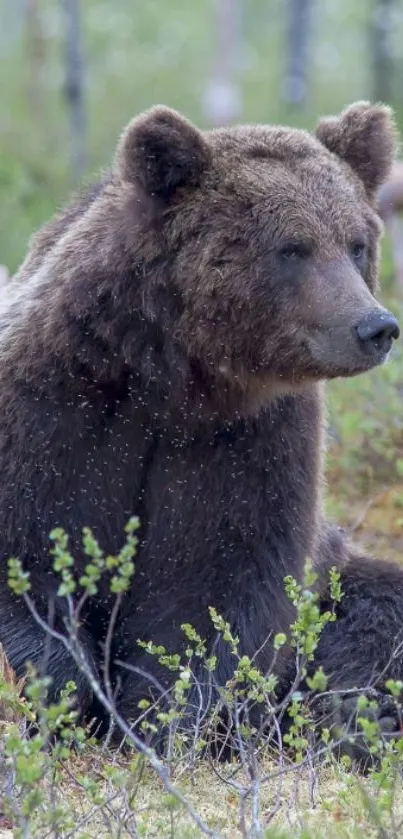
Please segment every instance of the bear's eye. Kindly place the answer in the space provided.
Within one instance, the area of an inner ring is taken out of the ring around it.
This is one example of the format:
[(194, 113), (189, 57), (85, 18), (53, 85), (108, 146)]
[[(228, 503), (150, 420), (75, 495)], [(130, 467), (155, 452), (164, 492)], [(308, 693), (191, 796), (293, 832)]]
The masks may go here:
[(357, 240), (350, 245), (350, 252), (353, 260), (357, 262), (361, 261), (365, 254), (366, 246), (364, 242)]
[(303, 243), (290, 243), (283, 244), (279, 250), (279, 255), (281, 259), (285, 261), (294, 260), (298, 260), (306, 258), (310, 255), (311, 250), (310, 250), (309, 246)]

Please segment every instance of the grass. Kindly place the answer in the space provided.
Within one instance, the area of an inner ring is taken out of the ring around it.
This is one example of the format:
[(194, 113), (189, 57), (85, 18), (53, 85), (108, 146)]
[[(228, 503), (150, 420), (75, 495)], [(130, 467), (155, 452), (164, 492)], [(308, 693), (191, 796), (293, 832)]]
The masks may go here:
[[(307, 772), (301, 772), (297, 778), (293, 772), (282, 781), (280, 793), (278, 782), (265, 786), (262, 795), (262, 825), (271, 820), (264, 839), (343, 839), (359, 839), (363, 834), (370, 839), (379, 839), (379, 826), (373, 823), (366, 806), (365, 795), (374, 793), (370, 783), (353, 777), (345, 770), (328, 768), (318, 772), (316, 789), (312, 790), (312, 779)], [(181, 790), (192, 803), (209, 827), (214, 828), (223, 839), (242, 839), (243, 835), (240, 825), (238, 795), (218, 777), (212, 769), (201, 762), (191, 776), (178, 772), (174, 779)], [(144, 836), (150, 839), (199, 839), (203, 834), (194, 827), (188, 818), (166, 794), (160, 785), (150, 773), (145, 773), (136, 798), (136, 823), (139, 836)], [(88, 808), (88, 798), (76, 790), (70, 780), (66, 785), (66, 794), (73, 797), (77, 813), (85, 813)], [(98, 818), (91, 828), (90, 836), (108, 837), (108, 830)], [(401, 801), (394, 809), (396, 819), (403, 818), (403, 795)], [(91, 776), (91, 766), (83, 761), (81, 771)], [(273, 764), (267, 763), (262, 767), (268, 775), (276, 768)], [(271, 819), (272, 810), (278, 807), (276, 815)], [(120, 805), (119, 799), (115, 804), (117, 813)], [(72, 768), (74, 773), (78, 768), (76, 764)]]
[[(363, 834), (370, 839), (398, 839), (400, 832), (394, 832), (393, 825), (403, 822), (403, 796), (400, 789), (392, 796), (390, 790), (382, 790), (374, 781), (356, 776), (339, 766), (325, 767), (313, 773), (308, 770), (295, 771), (291, 765), (280, 781), (276, 774), (279, 765), (263, 759), (261, 766), (262, 776), (267, 776), (260, 795), (260, 819), (263, 831), (259, 839), (359, 839)], [(99, 750), (67, 761), (58, 775), (58, 789), (71, 814), (66, 822), (73, 830), (54, 834), (58, 837), (117, 839), (121, 837), (138, 836), (150, 839), (200, 839), (203, 835), (177, 801), (165, 791), (162, 785), (147, 768), (142, 772), (140, 783), (130, 783), (129, 761), (121, 756), (117, 759), (105, 756)], [(240, 817), (240, 796), (228, 780), (233, 768), (229, 764), (213, 768), (203, 761), (199, 761), (192, 773), (180, 767), (171, 773), (174, 784), (192, 805), (208, 827), (216, 832), (220, 839), (243, 839), (247, 835), (253, 839), (253, 833), (244, 833), (251, 827), (250, 802), (246, 802), (245, 822)], [(35, 831), (35, 814), (31, 819), (32, 837), (44, 839), (45, 833)], [(0, 837), (9, 835), (2, 832), (0, 820)], [(126, 807), (130, 799), (130, 817)]]

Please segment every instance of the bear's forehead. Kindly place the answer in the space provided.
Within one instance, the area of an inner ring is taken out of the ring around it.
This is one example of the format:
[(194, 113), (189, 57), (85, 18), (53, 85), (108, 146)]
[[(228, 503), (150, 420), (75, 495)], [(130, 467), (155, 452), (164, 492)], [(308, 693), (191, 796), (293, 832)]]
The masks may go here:
[(317, 139), (303, 130), (264, 126), (243, 126), (207, 132), (214, 154), (213, 158), (222, 183), (237, 192), (253, 190), (257, 200), (282, 197), (285, 202), (312, 202), (316, 204), (330, 205), (335, 202), (348, 208), (364, 197), (362, 186), (351, 170), (326, 149)]
[(233, 154), (245, 158), (274, 158), (285, 160), (295, 156), (300, 157), (313, 156), (321, 150), (325, 151), (322, 145), (314, 137), (304, 130), (277, 126), (249, 126), (245, 125), (222, 129), (217, 129), (206, 132), (206, 136), (216, 153)]
[(217, 178), (211, 196), (215, 213), (220, 211), (233, 213), (236, 208), (250, 210), (258, 223), (281, 217), (288, 222), (291, 217), (296, 226), (304, 224), (306, 228), (327, 225), (336, 226), (343, 230), (352, 224), (358, 229), (365, 224), (363, 216), (368, 212), (362, 186), (346, 166), (340, 163), (315, 140), (302, 132), (297, 132), (297, 140), (302, 133), (303, 140), (308, 139), (306, 148), (299, 144), (295, 153), (288, 148), (287, 154), (279, 154), (289, 134), (284, 131), (273, 153), (273, 144), (268, 141), (276, 131), (255, 132), (262, 146), (252, 147), (266, 149), (265, 153), (252, 154), (248, 141), (249, 132), (240, 130), (222, 133), (223, 143), (217, 142), (217, 153), (215, 157)]

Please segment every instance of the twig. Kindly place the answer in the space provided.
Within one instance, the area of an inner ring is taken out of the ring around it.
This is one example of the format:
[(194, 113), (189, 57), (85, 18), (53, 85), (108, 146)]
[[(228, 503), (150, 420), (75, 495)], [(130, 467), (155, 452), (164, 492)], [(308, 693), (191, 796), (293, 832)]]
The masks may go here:
[(170, 780), (167, 768), (157, 756), (154, 750), (143, 742), (135, 733), (121, 716), (113, 703), (108, 698), (101, 688), (90, 667), (82, 650), (78, 644), (74, 643), (57, 631), (48, 626), (38, 613), (32, 599), (24, 593), (24, 600), (32, 615), (44, 632), (50, 633), (52, 637), (61, 642), (73, 658), (81, 672), (85, 675), (93, 692), (106, 711), (113, 716), (117, 724), (138, 752), (145, 756), (156, 773), (167, 792), (173, 796), (184, 808), (201, 832), (212, 839), (222, 839), (214, 829), (210, 829), (185, 796), (175, 786)]

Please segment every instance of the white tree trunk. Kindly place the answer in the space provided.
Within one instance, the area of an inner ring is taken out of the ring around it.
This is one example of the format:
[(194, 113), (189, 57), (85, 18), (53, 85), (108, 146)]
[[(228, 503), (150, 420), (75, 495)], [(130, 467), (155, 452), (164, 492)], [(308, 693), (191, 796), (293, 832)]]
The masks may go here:
[(213, 30), (214, 57), (212, 74), (203, 96), (203, 111), (209, 123), (216, 126), (229, 124), (241, 118), (242, 110), (242, 98), (239, 78), (241, 62), (241, 0), (215, 0)]

